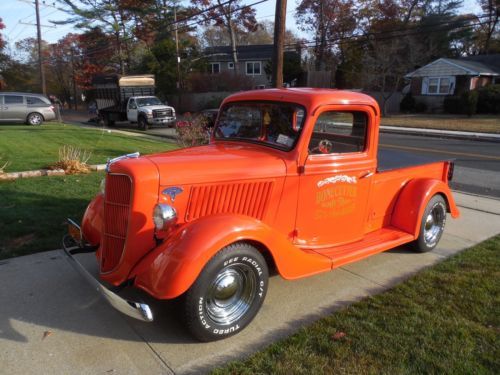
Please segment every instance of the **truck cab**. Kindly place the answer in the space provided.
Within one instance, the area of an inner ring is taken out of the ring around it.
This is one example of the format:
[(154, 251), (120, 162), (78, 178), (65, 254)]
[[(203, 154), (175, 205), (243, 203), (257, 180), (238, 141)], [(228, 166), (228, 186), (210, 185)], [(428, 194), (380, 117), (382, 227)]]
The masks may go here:
[(128, 122), (137, 123), (140, 129), (146, 129), (150, 125), (164, 125), (173, 126), (175, 123), (176, 117), (174, 108), (162, 103), (156, 96), (135, 96), (129, 98), (126, 104), (127, 118)]
[[(249, 324), (262, 305), (267, 291), (269, 268), (275, 269), (282, 278), (292, 280), (324, 272), (406, 243), (419, 252), (430, 251), (437, 246), (443, 232), (448, 213), (457, 218), (459, 213), (448, 185), (453, 173), (453, 162), (419, 157), (403, 153), (385, 152), (378, 149), (380, 111), (375, 99), (360, 93), (334, 90), (297, 88), (261, 90), (238, 93), (226, 98), (221, 106), (209, 144), (146, 156), (126, 155), (109, 163), (104, 189), (89, 205), (84, 215), (81, 228), (72, 221), (70, 228), (71, 236), (62, 241), (67, 253), (74, 261), (72, 253), (88, 249), (95, 251), (101, 279), (116, 286), (130, 286), (141, 289), (157, 299), (181, 299), (186, 325), (195, 337), (203, 341), (217, 340), (236, 334)], [(153, 319), (151, 308), (143, 303), (124, 300), (105, 289), (104, 297), (122, 312), (146, 321)]]

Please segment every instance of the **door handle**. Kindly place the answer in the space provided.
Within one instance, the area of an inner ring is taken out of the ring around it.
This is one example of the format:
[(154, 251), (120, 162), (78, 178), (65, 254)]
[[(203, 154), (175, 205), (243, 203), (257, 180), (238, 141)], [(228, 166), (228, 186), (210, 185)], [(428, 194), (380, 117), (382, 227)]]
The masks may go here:
[(368, 171), (364, 173), (359, 176), (359, 179), (367, 178), (373, 176), (374, 174), (374, 172), (370, 171)]

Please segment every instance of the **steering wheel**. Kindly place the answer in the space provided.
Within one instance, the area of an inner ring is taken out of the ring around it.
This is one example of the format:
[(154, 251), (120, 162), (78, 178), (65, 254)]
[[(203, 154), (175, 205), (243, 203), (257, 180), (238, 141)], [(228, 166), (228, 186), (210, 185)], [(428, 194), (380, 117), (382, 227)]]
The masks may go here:
[(323, 154), (327, 154), (331, 153), (333, 149), (333, 145), (332, 142), (326, 139), (324, 139), (319, 142), (317, 147), (314, 149), (319, 151), (319, 153)]

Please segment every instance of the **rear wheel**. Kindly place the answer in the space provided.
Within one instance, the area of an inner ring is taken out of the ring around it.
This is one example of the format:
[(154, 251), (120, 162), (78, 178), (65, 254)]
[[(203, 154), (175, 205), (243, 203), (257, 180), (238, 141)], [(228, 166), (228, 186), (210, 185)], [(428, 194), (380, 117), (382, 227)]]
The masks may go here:
[(103, 121), (105, 126), (108, 127), (113, 127), (115, 125), (115, 121), (111, 120), (110, 115), (111, 114), (105, 113), (103, 116)]
[(43, 116), (39, 113), (33, 112), (28, 115), (27, 118), (26, 122), (30, 125), (34, 126), (38, 126), (42, 124), (44, 119), (43, 120)]
[(267, 265), (263, 257), (257, 249), (247, 243), (238, 243), (226, 247), (219, 251), (206, 265), (196, 281), (187, 292), (184, 298), (184, 308), (187, 327), (194, 336), (202, 341), (213, 341), (231, 336), (239, 332), (251, 322), (259, 310), (263, 302), (267, 291), (268, 279), (268, 270)]
[(436, 195), (431, 198), (426, 207), (422, 216), (418, 238), (412, 244), (413, 249), (419, 252), (427, 252), (433, 250), (437, 245), (443, 233), (446, 221), (447, 206), (444, 198), (440, 195)]

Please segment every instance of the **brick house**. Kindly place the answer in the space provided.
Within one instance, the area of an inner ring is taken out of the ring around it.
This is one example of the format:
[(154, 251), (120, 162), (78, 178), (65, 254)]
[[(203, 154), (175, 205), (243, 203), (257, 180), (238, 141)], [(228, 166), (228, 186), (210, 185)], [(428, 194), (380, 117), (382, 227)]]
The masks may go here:
[(460, 96), (463, 92), (472, 90), (492, 84), (500, 84), (500, 54), (492, 55), (481, 55), (466, 57), (458, 59), (440, 58), (414, 71), (407, 74), (405, 78), (411, 80), (410, 85), (410, 91), (413, 97), (419, 102), (424, 102), (427, 106), (429, 110), (442, 110), (444, 99), (448, 96)]

